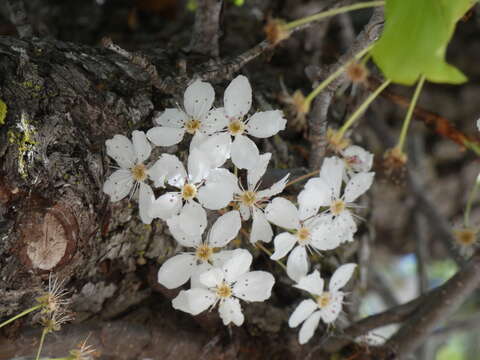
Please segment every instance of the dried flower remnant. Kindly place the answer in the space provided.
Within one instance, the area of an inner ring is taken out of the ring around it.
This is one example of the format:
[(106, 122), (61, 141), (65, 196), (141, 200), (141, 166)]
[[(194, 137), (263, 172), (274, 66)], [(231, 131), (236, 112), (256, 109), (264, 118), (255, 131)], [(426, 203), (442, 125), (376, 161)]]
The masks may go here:
[(346, 73), (348, 77), (352, 82), (357, 83), (364, 83), (366, 82), (368, 78), (369, 72), (365, 65), (362, 64), (357, 62), (352, 62), (347, 66), (346, 71)]
[(390, 178), (393, 182), (398, 183), (402, 183), (405, 177), (406, 169), (406, 165), (408, 158), (406, 154), (401, 150), (397, 147), (387, 150), (384, 154), (383, 161), (383, 165), (385, 172), (386, 176)]
[(343, 134), (331, 128), (327, 128), (327, 140), (328, 148), (335, 153), (340, 153), (346, 148), (350, 145), (350, 140), (343, 137)]
[(275, 46), (280, 42), (286, 39), (290, 36), (290, 31), (285, 27), (286, 23), (284, 20), (273, 18), (269, 18), (264, 28), (264, 31), (266, 35), (267, 40), (271, 45)]
[(455, 238), (455, 244), (460, 250), (462, 254), (466, 256), (470, 255), (479, 242), (477, 237), (478, 233), (478, 229), (463, 226), (453, 230), (454, 240)]
[(37, 297), (36, 301), (42, 305), (42, 312), (45, 313), (61, 312), (66, 308), (71, 301), (67, 297), (70, 293), (64, 286), (64, 281), (59, 280), (58, 278), (51, 274), (50, 273), (48, 287), (41, 296)]

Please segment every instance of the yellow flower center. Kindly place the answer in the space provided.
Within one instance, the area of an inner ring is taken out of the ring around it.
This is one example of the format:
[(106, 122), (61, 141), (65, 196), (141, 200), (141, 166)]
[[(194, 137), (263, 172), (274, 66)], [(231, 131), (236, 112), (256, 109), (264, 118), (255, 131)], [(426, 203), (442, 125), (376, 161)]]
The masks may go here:
[(329, 292), (325, 292), (318, 296), (317, 299), (317, 305), (321, 308), (323, 308), (329, 305), (331, 301), (331, 295)]
[(307, 228), (303, 227), (299, 229), (296, 234), (298, 241), (299, 244), (304, 245), (309, 242), (310, 238), (310, 232)]
[(476, 232), (474, 229), (468, 228), (458, 230), (454, 231), (454, 235), (455, 239), (460, 246), (463, 246), (468, 247), (472, 245), (476, 242)]
[(236, 135), (242, 135), (245, 129), (245, 125), (242, 120), (236, 119), (232, 121), (231, 121), (229, 125), (228, 124), (228, 129), (231, 135), (235, 136)]
[(336, 200), (331, 204), (330, 209), (331, 213), (334, 215), (338, 215), (345, 210), (346, 206), (344, 201), (342, 200)]
[(209, 247), (207, 244), (203, 244), (198, 247), (197, 247), (195, 255), (196, 255), (197, 259), (198, 259), (204, 262), (209, 262), (213, 253), (213, 248)]
[(256, 192), (252, 191), (244, 191), (240, 196), (240, 200), (244, 205), (249, 206), (253, 206), (255, 203), (257, 199)]
[(195, 185), (191, 184), (185, 184), (182, 189), (182, 196), (184, 200), (189, 200), (193, 199), (196, 195), (197, 193), (197, 189)]
[(197, 119), (192, 118), (185, 123), (185, 130), (190, 134), (195, 134), (195, 133), (201, 126), (201, 121)]
[(132, 177), (133, 177), (135, 181), (142, 182), (146, 180), (147, 176), (147, 169), (145, 165), (141, 163), (140, 163), (136, 165), (131, 169)]
[(232, 294), (232, 290), (230, 286), (227, 283), (223, 282), (216, 288), (216, 293), (217, 297), (224, 299), (229, 298)]

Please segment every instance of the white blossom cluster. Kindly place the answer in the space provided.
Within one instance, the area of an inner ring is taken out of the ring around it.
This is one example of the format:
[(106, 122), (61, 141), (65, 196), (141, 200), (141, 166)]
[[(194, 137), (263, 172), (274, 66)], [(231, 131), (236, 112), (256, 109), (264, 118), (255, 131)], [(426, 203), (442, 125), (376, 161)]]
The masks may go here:
[[(275, 278), (266, 271), (250, 271), (252, 256), (247, 249), (228, 247), (238, 235), (243, 223), (250, 220), (249, 239), (252, 245), (259, 241), (269, 243), (274, 237), (274, 251), (270, 259), (278, 261), (287, 256), (287, 275), (296, 283), (295, 287), (308, 292), (314, 298), (301, 302), (290, 317), (289, 324), (293, 328), (303, 322), (299, 335), (299, 343), (306, 343), (312, 336), (321, 318), (326, 323), (333, 323), (341, 311), (344, 295), (340, 290), (352, 276), (356, 264), (347, 264), (339, 267), (330, 280), (327, 292), (324, 288), (324, 281), (317, 270), (310, 273), (309, 253), (331, 250), (352, 241), (357, 228), (352, 210), (356, 207), (355, 202), (372, 184), (374, 173), (370, 172), (373, 156), (358, 146), (350, 146), (338, 157), (326, 158), (317, 177), (310, 179), (298, 195), (296, 203), (279, 196), (287, 185), (288, 175), (265, 189), (260, 187), (271, 157), (270, 153), (261, 154), (252, 138), (269, 138), (285, 128), (286, 121), (281, 111), (275, 110), (250, 113), (252, 102), (252, 90), (247, 77), (240, 75), (233, 80), (224, 91), (223, 107), (213, 108), (215, 97), (214, 88), (208, 83), (196, 79), (185, 91), (183, 109), (167, 109), (154, 120), (156, 126), (145, 132), (133, 131), (131, 140), (120, 134), (106, 141), (107, 154), (120, 166), (105, 182), (103, 190), (114, 202), (138, 194), (140, 219), (147, 225), (156, 217), (166, 222), (173, 237), (186, 250), (163, 263), (158, 272), (158, 282), (170, 290), (190, 282), (190, 289), (181, 291), (172, 302), (173, 308), (195, 315), (216, 306), (224, 324), (242, 325), (244, 321), (240, 300), (247, 302), (264, 301), (270, 297)], [(165, 147), (180, 143), (186, 137), (191, 137), (186, 168), (177, 156), (165, 152), (154, 162), (148, 161), (153, 145)], [(214, 210), (221, 214), (209, 229), (206, 210)], [(243, 181), (227, 168), (246, 169), (246, 182)], [(275, 237), (272, 224), (281, 229)]]

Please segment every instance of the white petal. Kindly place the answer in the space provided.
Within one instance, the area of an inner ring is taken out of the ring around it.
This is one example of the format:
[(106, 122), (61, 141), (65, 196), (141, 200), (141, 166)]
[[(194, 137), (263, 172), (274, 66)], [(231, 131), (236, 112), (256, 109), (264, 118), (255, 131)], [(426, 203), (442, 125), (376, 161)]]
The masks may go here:
[(147, 133), (147, 136), (150, 141), (157, 146), (171, 146), (179, 143), (183, 139), (185, 132), (185, 128), (178, 128), (162, 126), (152, 127)]
[(220, 131), (224, 129), (228, 126), (229, 121), (226, 116), (224, 108), (216, 108), (218, 109), (213, 109), (209, 111), (207, 115), (202, 121), (200, 129), (203, 132), (207, 134), (212, 134)]
[(328, 185), (332, 190), (334, 198), (338, 198), (340, 194), (340, 190), (342, 183), (343, 176), (345, 164), (340, 158), (336, 157), (328, 157), (330, 158), (325, 158), (320, 171), (320, 177), (325, 180)]
[(281, 227), (285, 229), (299, 229), (300, 225), (297, 208), (293, 203), (286, 199), (281, 197), (276, 197), (268, 205), (265, 210), (265, 214), (268, 220), (274, 224)]
[(355, 201), (356, 199), (368, 190), (371, 186), (373, 182), (374, 175), (373, 171), (368, 173), (360, 173), (353, 176), (349, 181), (346, 186), (344, 193), (344, 199), (347, 203)]
[(184, 106), (187, 113), (188, 114), (197, 119), (203, 118), (211, 108), (214, 101), (215, 95), (213, 87), (209, 83), (199, 80), (195, 80), (192, 84), (188, 86), (184, 94)]
[(193, 148), (190, 152), (187, 165), (190, 182), (197, 183), (206, 178), (211, 170), (215, 167), (207, 154), (197, 148)]
[(247, 137), (242, 135), (237, 135), (234, 140), (231, 147), (231, 157), (232, 161), (237, 168), (242, 169), (250, 169), (256, 165), (259, 160), (259, 151), (255, 143)]
[(349, 281), (353, 274), (357, 266), (357, 265), (353, 263), (349, 263), (341, 266), (334, 272), (330, 281), (329, 286), (330, 291), (334, 292), (342, 288)]
[(145, 224), (150, 224), (153, 218), (150, 214), (150, 209), (153, 202), (155, 200), (153, 192), (150, 186), (142, 182), (140, 183), (139, 202), (139, 212), (141, 220)]
[(214, 268), (212, 265), (207, 262), (202, 262), (196, 266), (195, 270), (192, 274), (190, 280), (190, 288), (205, 288), (204, 284), (200, 282), (200, 276), (204, 273)]
[(246, 273), (249, 269), (252, 262), (252, 256), (247, 250), (241, 249), (237, 249), (242, 251), (236, 251), (230, 259), (226, 261), (222, 267), (225, 275), (225, 280), (229, 283), (233, 282), (240, 276)]
[(371, 168), (373, 164), (373, 154), (367, 151), (361, 147), (356, 145), (350, 145), (341, 153), (347, 163), (347, 167), (351, 168), (354, 172), (368, 172)]
[(251, 213), (250, 207), (247, 206), (243, 204), (240, 204), (239, 208), (241, 216), (243, 221), (245, 221), (249, 220)]
[(225, 246), (238, 235), (238, 233), (241, 227), (241, 221), (239, 212), (237, 210), (233, 210), (226, 213), (219, 217), (213, 225), (210, 231), (208, 242), (211, 247), (216, 247), (216, 248)]
[(278, 260), (282, 258), (288, 254), (292, 249), (297, 242), (297, 238), (293, 235), (287, 232), (283, 232), (275, 237), (274, 242), (275, 249), (274, 253), (269, 257), (273, 260)]
[(220, 167), (230, 158), (232, 141), (231, 140), (231, 136), (227, 133), (223, 133), (215, 134), (208, 136), (200, 133), (196, 133), (192, 140), (190, 147), (190, 152), (192, 152), (194, 148), (196, 148), (204, 153), (211, 164), (212, 168)]
[(335, 218), (333, 221), (334, 226), (336, 231), (343, 234), (342, 242), (349, 241), (350, 237), (356, 232), (357, 228), (355, 221), (349, 210), (345, 210), (337, 216)]
[(241, 326), (244, 321), (244, 316), (242, 312), (240, 303), (238, 299), (233, 298), (229, 298), (221, 302), (219, 306), (219, 314), (223, 321), (223, 324), (226, 325), (230, 324), (232, 322), (237, 326)]
[(128, 169), (132, 168), (136, 162), (136, 155), (133, 146), (132, 142), (126, 137), (122, 135), (115, 135), (112, 139), (106, 140), (106, 147), (107, 155), (114, 159), (118, 164), (121, 168)]
[(255, 137), (260, 138), (267, 138), (277, 134), (280, 130), (284, 130), (286, 125), (286, 120), (283, 116), (283, 112), (279, 110), (270, 110), (272, 111), (257, 112), (253, 116), (249, 118), (246, 128), (249, 134)]
[[(339, 231), (337, 227), (332, 223), (332, 220), (328, 220), (322, 222), (314, 227), (311, 231), (311, 245), (318, 250), (322, 251), (331, 250), (337, 248), (343, 241), (343, 235), (342, 231)], [(327, 217), (330, 218), (330, 216)]]
[(305, 186), (303, 190), (299, 193), (298, 197), (299, 209), (299, 216), (301, 220), (303, 220), (315, 215), (318, 213), (320, 207), (330, 205), (332, 198), (332, 191), (328, 185), (323, 179), (319, 178), (313, 178), (308, 181)]
[(216, 210), (226, 207), (233, 199), (233, 194), (238, 185), (238, 179), (226, 169), (215, 169), (210, 171), (209, 175), (205, 180), (205, 185), (199, 188), (197, 196), (200, 203), (207, 209)]
[(132, 137), (133, 147), (136, 155), (137, 161), (137, 162), (142, 163), (146, 161), (149, 157), (152, 149), (151, 145), (148, 141), (146, 136), (144, 132), (136, 130), (132, 132)]
[(271, 153), (265, 153), (261, 155), (260, 154), (259, 160), (256, 165), (247, 171), (247, 180), (248, 188), (251, 189), (255, 188), (257, 184), (261, 178), (265, 173), (268, 166), (268, 164), (271, 158)]
[(180, 188), (184, 185), (187, 174), (185, 169), (182, 163), (175, 155), (167, 154), (162, 154), (160, 158), (155, 163), (148, 171), (149, 176), (154, 182), (154, 187), (164, 187), (166, 182), (171, 185)]
[(197, 247), (201, 242), (201, 234), (190, 235), (184, 232), (181, 226), (181, 218), (177, 215), (166, 220), (169, 230), (172, 235), (177, 242), (181, 245), (185, 247)]
[(239, 117), (243, 116), (248, 113), (251, 107), (252, 101), (252, 90), (247, 77), (240, 75), (233, 79), (226, 89), (224, 95), (224, 101), (225, 111), (228, 117)]
[(316, 270), (308, 275), (301, 278), (295, 286), (296, 287), (317, 296), (322, 294), (324, 287), (324, 281), (321, 277), (319, 272)]
[(223, 282), (224, 278), (224, 272), (219, 268), (213, 268), (203, 273), (202, 273), (199, 278), (200, 282), (205, 286), (209, 288), (211, 288), (215, 287), (219, 285)]
[(169, 192), (162, 195), (158, 198), (154, 200), (150, 205), (149, 212), (149, 216), (155, 218), (159, 218), (163, 220), (167, 220), (172, 217), (179, 213), (183, 205), (182, 200), (180, 193), (174, 192)]
[(270, 273), (263, 271), (253, 271), (242, 275), (237, 278), (236, 282), (233, 287), (233, 295), (243, 300), (252, 302), (257, 301), (264, 301), (271, 297), (271, 291), (275, 281), (274, 277)]
[(275, 183), (270, 187), (264, 190), (258, 191), (258, 194), (257, 192), (259, 198), (269, 198), (282, 192), (283, 192), (284, 189), (288, 180), (290, 174), (288, 174), (285, 176), (280, 180)]
[(306, 275), (309, 267), (308, 262), (306, 250), (304, 246), (296, 246), (290, 254), (287, 261), (287, 275), (293, 280), (297, 282), (301, 279), (300, 278)]
[(197, 315), (207, 309), (215, 303), (216, 299), (215, 294), (208, 290), (195, 288), (185, 291), (181, 291), (177, 297), (172, 300), (172, 305), (174, 309), (186, 312), (192, 315)]
[(312, 314), (304, 323), (301, 328), (299, 334), (299, 342), (300, 344), (304, 344), (308, 342), (312, 337), (314, 333), (318, 326), (320, 318), (320, 311), (317, 311)]
[(184, 254), (180, 254), (168, 259), (167, 261), (163, 263), (159, 270), (158, 275), (158, 282), (162, 285), (169, 289), (173, 289), (178, 287), (182, 285), (188, 281), (196, 268), (196, 260), (194, 255), (190, 253), (186, 253)]
[(164, 111), (160, 116), (154, 118), (154, 122), (158, 125), (167, 127), (176, 128), (183, 128), (184, 124), (188, 117), (184, 112), (178, 109), (174, 108), (169, 108)]
[(113, 172), (105, 182), (103, 186), (103, 192), (110, 196), (111, 201), (114, 202), (121, 200), (129, 194), (134, 184), (134, 180), (129, 170), (120, 169)]
[(243, 249), (237, 248), (239, 249), (229, 250), (223, 250), (219, 252), (215, 252), (212, 256), (212, 262), (215, 267), (223, 267), (224, 264), (229, 260), (235, 256), (236, 256), (244, 251), (244, 249)]
[(320, 312), (322, 320), (326, 323), (331, 323), (335, 321), (340, 313), (342, 309), (342, 306), (344, 294), (341, 292), (333, 292), (335, 293), (331, 293), (332, 297), (329, 304), (324, 308), (321, 309)]
[(201, 205), (194, 201), (188, 201), (184, 206), (179, 215), (180, 227), (186, 234), (191, 235), (201, 235), (204, 231), (206, 227), (207, 223), (207, 217), (205, 211)]
[(288, 323), (291, 328), (297, 327), (297, 326), (308, 318), (318, 307), (316, 303), (312, 299), (308, 299), (302, 301), (296, 308), (290, 317)]
[(255, 207), (253, 208), (252, 225), (250, 237), (250, 242), (253, 244), (258, 241), (262, 241), (267, 243), (270, 242), (273, 236), (273, 231), (264, 214), (263, 211)]

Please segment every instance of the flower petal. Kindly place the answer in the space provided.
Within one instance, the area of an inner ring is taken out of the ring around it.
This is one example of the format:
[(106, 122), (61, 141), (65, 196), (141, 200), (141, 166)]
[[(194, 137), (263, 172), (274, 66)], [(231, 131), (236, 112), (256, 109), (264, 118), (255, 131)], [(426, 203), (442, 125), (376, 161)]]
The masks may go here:
[(197, 265), (195, 269), (190, 278), (190, 287), (191, 289), (196, 288), (205, 288), (204, 284), (200, 282), (200, 276), (204, 273), (214, 268), (212, 265), (207, 262), (201, 262), (201, 263)]
[(276, 197), (268, 205), (265, 210), (265, 214), (268, 220), (274, 224), (281, 227), (285, 229), (299, 229), (300, 225), (297, 208), (292, 202), (284, 198), (280, 197)]
[(180, 227), (186, 234), (191, 235), (201, 235), (206, 228), (207, 224), (207, 217), (205, 211), (201, 205), (194, 201), (188, 201), (184, 206), (179, 215)]
[(357, 266), (355, 263), (349, 263), (341, 266), (334, 272), (330, 281), (329, 286), (329, 290), (333, 292), (337, 291), (346, 285), (352, 276)]
[(293, 248), (297, 241), (297, 238), (293, 235), (287, 232), (283, 232), (275, 237), (274, 242), (275, 249), (274, 253), (269, 257), (273, 260), (278, 260), (282, 258), (288, 254)]
[(329, 304), (325, 307), (320, 310), (321, 317), (324, 322), (328, 324), (334, 322), (337, 318), (342, 310), (342, 306), (344, 294), (341, 292), (335, 292), (331, 294), (332, 296)]
[(314, 333), (318, 326), (321, 315), (320, 311), (316, 311), (304, 322), (299, 332), (299, 342), (300, 344), (304, 344), (308, 342), (312, 337)]
[(253, 272), (248, 272), (242, 275), (236, 279), (236, 282), (233, 286), (233, 295), (243, 300), (252, 302), (257, 301), (264, 301), (271, 297), (271, 291), (275, 281), (274, 277), (270, 273), (263, 271), (251, 271)]
[(306, 276), (301, 277), (298, 282), (294, 287), (304, 290), (314, 295), (320, 296), (323, 292), (324, 286), (324, 281), (321, 277), (319, 272), (316, 270), (310, 274)]
[(254, 189), (261, 178), (265, 173), (268, 166), (268, 164), (271, 158), (271, 153), (265, 153), (259, 156), (259, 160), (254, 167), (253, 167), (247, 171), (247, 180), (248, 188), (250, 189)]
[(128, 169), (132, 168), (136, 162), (136, 155), (133, 146), (132, 142), (126, 137), (122, 135), (116, 135), (111, 139), (105, 141), (106, 147), (107, 155), (114, 159), (118, 164), (121, 168)]
[(230, 158), (232, 141), (230, 135), (226, 133), (222, 133), (210, 135), (205, 135), (201, 133), (196, 133), (191, 142), (190, 147), (190, 151), (191, 153), (195, 147), (202, 152), (206, 156), (207, 160), (211, 163), (211, 168), (221, 167), (226, 161), (226, 160)]
[(154, 200), (150, 205), (149, 212), (149, 216), (155, 218), (159, 218), (163, 220), (167, 220), (172, 217), (179, 213), (183, 205), (182, 200), (180, 193), (176, 192), (169, 192), (162, 195), (158, 198)]
[(251, 213), (250, 207), (247, 206), (243, 204), (240, 204), (239, 207), (240, 213), (243, 221), (245, 221), (249, 220)]
[(321, 206), (326, 206), (330, 205), (332, 198), (332, 192), (329, 186), (323, 179), (319, 178), (313, 178), (308, 181), (305, 186), (303, 190), (299, 193), (298, 197), (299, 211), (299, 216), (301, 220), (306, 219), (317, 214)]
[(189, 313), (192, 315), (197, 315), (210, 307), (215, 303), (216, 299), (215, 294), (208, 290), (204, 289), (195, 288), (185, 291), (181, 291), (176, 298), (172, 299), (172, 305), (174, 309)]
[(252, 225), (250, 237), (250, 241), (253, 245), (258, 241), (262, 241), (267, 243), (270, 242), (273, 236), (273, 231), (264, 214), (263, 211), (255, 207), (252, 208), (253, 213), (252, 220)]
[(371, 186), (373, 182), (374, 175), (373, 171), (368, 173), (360, 173), (355, 175), (350, 179), (345, 188), (344, 195), (344, 199), (347, 203), (355, 201), (358, 197), (365, 193)]
[(342, 152), (342, 156), (343, 156), (347, 164), (347, 169), (350, 169), (356, 172), (368, 172), (371, 168), (373, 164), (373, 154), (367, 151), (361, 147), (356, 145), (350, 145)]
[(223, 321), (223, 324), (226, 325), (230, 324), (232, 322), (237, 326), (241, 326), (244, 321), (244, 316), (242, 312), (240, 303), (238, 299), (233, 298), (229, 298), (221, 302), (219, 306), (219, 314)]
[(241, 117), (248, 113), (251, 107), (252, 101), (252, 90), (248, 78), (242, 75), (240, 75), (233, 79), (230, 83), (226, 89), (224, 95), (224, 103), (225, 111), (228, 117)]
[(259, 198), (269, 198), (282, 192), (283, 192), (284, 189), (288, 180), (290, 174), (288, 174), (275, 183), (270, 187), (264, 190), (258, 191), (257, 195), (258, 195)]
[(318, 250), (322, 251), (331, 250), (337, 248), (343, 241), (343, 232), (338, 229), (334, 224), (331, 219), (330, 215), (323, 215), (328, 219), (317, 224), (311, 231), (311, 245)]
[(317, 309), (318, 309), (318, 305), (311, 299), (307, 299), (302, 301), (296, 308), (290, 317), (288, 323), (291, 328), (297, 327), (298, 325), (304, 321)]
[(178, 216), (174, 216), (166, 220), (169, 230), (172, 235), (177, 242), (181, 245), (185, 247), (196, 247), (200, 245), (201, 241), (201, 234), (190, 235), (184, 232), (181, 226), (181, 218)]
[(162, 285), (169, 289), (173, 289), (178, 287), (186, 283), (190, 278), (192, 274), (196, 268), (196, 260), (194, 255), (190, 253), (183, 253), (170, 258), (165, 262), (163, 263), (158, 272), (158, 282)]
[(211, 170), (215, 167), (207, 154), (197, 148), (193, 148), (190, 152), (187, 165), (190, 183), (197, 183), (206, 178)]
[(345, 210), (337, 216), (335, 218), (333, 221), (334, 231), (336, 231), (338, 235), (336, 235), (340, 238), (341, 242), (348, 242), (353, 241), (353, 235), (357, 230), (357, 226), (353, 217), (349, 210)]
[(238, 235), (238, 233), (241, 227), (241, 221), (239, 212), (237, 210), (233, 210), (226, 213), (219, 217), (216, 221), (211, 228), (208, 240), (209, 246), (217, 248), (225, 246)]
[(153, 121), (158, 125), (167, 127), (176, 128), (183, 128), (184, 124), (188, 117), (184, 112), (178, 109), (174, 108), (169, 108), (164, 111), (160, 116), (156, 116)]
[(209, 288), (211, 288), (215, 287), (219, 285), (223, 282), (224, 278), (224, 272), (219, 268), (213, 268), (201, 274), (199, 278), (200, 282), (201, 283), (205, 286)]
[(252, 262), (252, 256), (247, 250), (243, 249), (239, 249), (230, 259), (226, 261), (222, 267), (225, 275), (225, 280), (229, 283), (234, 282), (237, 278), (246, 273), (249, 269)]
[(184, 94), (184, 106), (187, 114), (197, 119), (203, 118), (208, 112), (211, 108), (214, 101), (215, 95), (214, 89), (210, 83), (204, 82), (200, 80), (197, 80), (190, 84), (187, 88)]
[(120, 169), (113, 172), (105, 182), (103, 186), (103, 192), (110, 196), (110, 201), (115, 202), (121, 200), (129, 194), (134, 184), (134, 180), (130, 171), (124, 169)]
[(201, 125), (200, 130), (206, 134), (212, 134), (220, 131), (224, 129), (228, 126), (229, 121), (226, 116), (224, 108), (217, 108), (209, 111), (206, 116), (202, 121)]
[(164, 187), (166, 182), (171, 185), (181, 189), (184, 184), (187, 176), (186, 171), (181, 161), (174, 155), (164, 153), (161, 156), (148, 171), (149, 176), (154, 182), (154, 187)]
[(249, 134), (255, 137), (260, 138), (267, 138), (272, 136), (276, 134), (280, 131), (285, 129), (286, 124), (286, 120), (283, 116), (283, 112), (279, 110), (269, 110), (271, 111), (258, 112), (249, 118), (246, 128)]
[(199, 188), (197, 196), (200, 203), (206, 208), (212, 210), (217, 210), (226, 207), (233, 199), (233, 194), (237, 187), (238, 179), (226, 169), (215, 169), (210, 171), (209, 175), (205, 180), (205, 185)]
[(339, 198), (342, 182), (345, 165), (341, 159), (337, 157), (331, 157), (325, 158), (320, 171), (320, 176), (328, 185), (332, 192), (333, 198)]
[(259, 151), (255, 143), (247, 137), (242, 135), (237, 135), (234, 140), (231, 147), (231, 157), (232, 161), (237, 168), (242, 169), (251, 169), (256, 165), (259, 160)]
[(150, 141), (157, 146), (171, 146), (179, 143), (183, 139), (185, 132), (185, 128), (178, 128), (162, 126), (152, 127), (147, 133), (147, 136)]
[(153, 218), (150, 214), (150, 208), (155, 198), (151, 187), (141, 181), (140, 185), (139, 200), (139, 212), (141, 220), (145, 224), (150, 224)]
[(136, 156), (137, 162), (142, 163), (146, 161), (149, 157), (152, 149), (151, 145), (148, 141), (146, 136), (144, 132), (136, 130), (132, 132), (132, 138), (133, 146)]
[(309, 266), (308, 261), (306, 250), (304, 246), (296, 246), (290, 254), (287, 261), (287, 275), (293, 280), (297, 282), (304, 276), (307, 274)]

